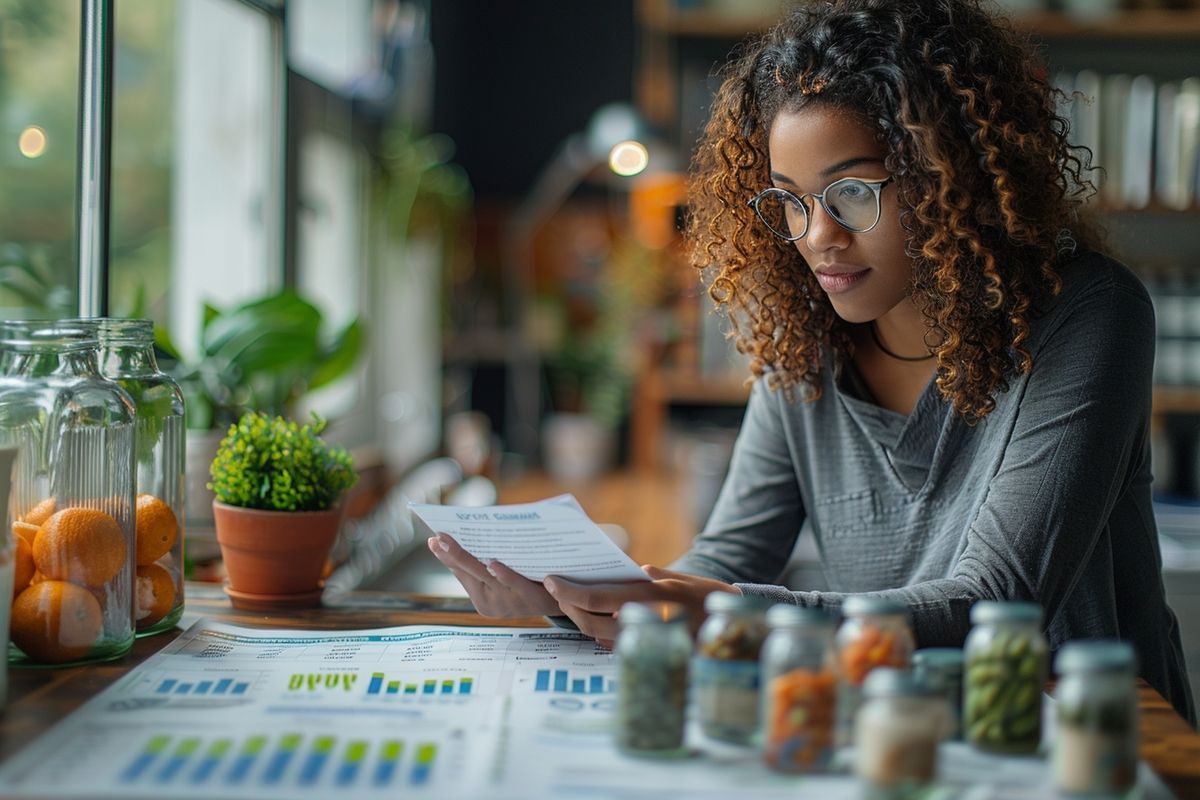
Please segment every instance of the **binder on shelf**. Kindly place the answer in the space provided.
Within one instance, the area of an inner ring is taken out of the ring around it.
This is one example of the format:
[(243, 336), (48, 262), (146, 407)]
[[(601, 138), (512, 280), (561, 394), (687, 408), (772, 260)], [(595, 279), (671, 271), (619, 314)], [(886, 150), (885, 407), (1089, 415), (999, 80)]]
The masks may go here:
[(1179, 129), (1179, 164), (1178, 173), (1182, 188), (1174, 207), (1183, 210), (1191, 207), (1196, 196), (1198, 171), (1200, 171), (1200, 78), (1192, 77), (1181, 82), (1176, 103), (1176, 123)]
[(1178, 83), (1166, 82), (1159, 86), (1156, 100), (1155, 173), (1155, 196), (1158, 203), (1168, 208), (1186, 208), (1186, 197), (1180, 170), (1181, 131), (1177, 119), (1179, 88)]
[(1130, 96), (1131, 80), (1127, 74), (1114, 74), (1101, 78), (1100, 107), (1100, 141), (1101, 155), (1100, 164), (1104, 169), (1104, 176), (1101, 188), (1101, 198), (1111, 207), (1123, 206), (1124, 166), (1127, 110)]
[[(1072, 143), (1077, 146), (1087, 148), (1090, 152), (1090, 167), (1102, 166), (1100, 113), (1101, 99), (1101, 80), (1099, 74), (1091, 70), (1082, 70), (1075, 75), (1074, 82), (1072, 110), (1072, 126), (1075, 132)], [(1082, 176), (1098, 183), (1100, 178), (1094, 174)]]
[(1123, 110), (1125, 115), (1121, 172), (1120, 202), (1123, 207), (1141, 210), (1150, 204), (1152, 189), (1155, 92), (1153, 80), (1149, 76), (1139, 75), (1130, 81), (1127, 104)]

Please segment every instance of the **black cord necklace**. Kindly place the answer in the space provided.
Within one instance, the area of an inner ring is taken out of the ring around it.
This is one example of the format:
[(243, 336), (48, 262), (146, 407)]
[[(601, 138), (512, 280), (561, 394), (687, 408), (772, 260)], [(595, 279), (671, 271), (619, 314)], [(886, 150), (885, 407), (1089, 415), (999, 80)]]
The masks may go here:
[(890, 357), (897, 360), (909, 362), (917, 362), (927, 360), (933, 358), (935, 354), (931, 352), (926, 355), (920, 356), (905, 356), (895, 353), (889, 349), (883, 344), (878, 335), (875, 322), (871, 321), (869, 324), (871, 334), (874, 342), (881, 352)]

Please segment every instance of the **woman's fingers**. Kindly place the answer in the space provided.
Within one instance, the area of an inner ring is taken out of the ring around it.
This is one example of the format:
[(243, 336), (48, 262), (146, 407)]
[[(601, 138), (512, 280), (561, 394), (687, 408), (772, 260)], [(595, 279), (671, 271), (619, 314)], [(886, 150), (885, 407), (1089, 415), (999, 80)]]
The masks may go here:
[(467, 573), (480, 582), (489, 583), (492, 579), (485, 566), (467, 552), (448, 534), (440, 533), (428, 540), (431, 552), (445, 565), (451, 569)]
[(492, 561), (486, 568), (501, 590), (506, 590), (519, 600), (526, 613), (537, 614), (558, 614), (558, 604), (548, 593), (542, 584), (528, 579), (498, 561)]
[(576, 624), (582, 633), (595, 639), (602, 645), (611, 648), (618, 632), (618, 622), (612, 614), (593, 614), (577, 606), (564, 603), (559, 603), (559, 609)]
[(557, 576), (546, 578), (544, 586), (560, 605), (570, 605), (595, 614), (611, 614), (617, 611), (624, 602), (656, 599), (654, 584), (649, 582), (616, 583), (606, 584), (579, 584)]

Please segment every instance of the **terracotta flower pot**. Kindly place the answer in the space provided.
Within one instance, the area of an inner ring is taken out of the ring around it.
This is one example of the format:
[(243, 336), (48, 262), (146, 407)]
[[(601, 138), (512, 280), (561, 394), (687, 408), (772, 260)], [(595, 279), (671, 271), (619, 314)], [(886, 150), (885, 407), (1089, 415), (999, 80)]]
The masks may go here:
[(316, 606), (320, 604), (322, 569), (337, 535), (342, 515), (341, 506), (322, 512), (283, 512), (243, 508), (213, 501), (217, 537), (229, 578), (227, 591), (235, 607), (257, 610)]

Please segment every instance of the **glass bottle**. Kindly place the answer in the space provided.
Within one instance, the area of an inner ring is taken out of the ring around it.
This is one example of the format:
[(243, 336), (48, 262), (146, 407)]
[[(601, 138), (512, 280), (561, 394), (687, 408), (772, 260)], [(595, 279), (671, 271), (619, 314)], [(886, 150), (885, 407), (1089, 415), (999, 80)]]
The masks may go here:
[(686, 611), (680, 603), (626, 603), (621, 606), (618, 616), (620, 628), (614, 651), (618, 664), (618, 688), (616, 741), (618, 749), (629, 755), (661, 757), (685, 756), (684, 733), (688, 680), (688, 668), (692, 647)]
[[(7, 643), (9, 636), (9, 623), (11, 603), (14, 598), (14, 586), (20, 572), (20, 580), (26, 583), (33, 570), (32, 550), (29, 544), (6, 524), (0, 531), (0, 643)], [(10, 446), (2, 446), (0, 450), (0, 509), (7, 509), (11, 486), (12, 469), (17, 450)], [(5, 709), (7, 698), (7, 658), (0, 659), (0, 714)]]
[(127, 653), (133, 642), (134, 491), (133, 462), (135, 408), (127, 392), (99, 374), (96, 326), (85, 321), (61, 322), (28, 321), (0, 323), (0, 446), (11, 445), (18, 450), (9, 505), (10, 528), (30, 543), (35, 571), (12, 603), (9, 660), (58, 664), (108, 660)]
[(872, 670), (879, 667), (908, 668), (914, 647), (914, 641), (908, 618), (908, 610), (905, 605), (879, 597), (867, 595), (854, 595), (846, 599), (842, 610), (844, 618), (836, 634), (838, 674), (837, 744), (842, 747), (853, 742), (854, 721), (861, 701), (863, 683)]
[(1138, 734), (1135, 655), (1131, 646), (1125, 642), (1097, 640), (1067, 643), (1057, 654), (1055, 666), (1060, 678), (1055, 691), (1056, 723), (1052, 761), (1055, 788), (1063, 794), (1097, 796), (1123, 796), (1136, 782), (1138, 750)]
[(148, 320), (102, 319), (99, 324), (102, 369), (105, 376), (119, 383), (132, 397), (136, 410), (135, 481), (135, 536), (136, 542), (134, 604), (136, 635), (149, 635), (174, 628), (182, 615), (184, 599), (184, 536), (185, 432), (184, 399), (179, 385), (158, 367), (155, 356), (153, 323)]
[(946, 730), (948, 713), (945, 700), (934, 689), (919, 681), (907, 670), (880, 668), (871, 672), (863, 687), (864, 702), (857, 714), (855, 729), (855, 772), (867, 785), (867, 798), (917, 796), (936, 779), (938, 745)]
[(1035, 603), (979, 601), (971, 608), (970, 618), (973, 626), (964, 646), (965, 672), (963, 727), (968, 741), (980, 751), (998, 753), (1034, 753), (1038, 748), (1041, 737), (1042, 690), (1047, 677), (1049, 648), (1041, 629), (1042, 609)]
[(779, 603), (767, 612), (767, 621), (770, 631), (762, 650), (762, 698), (761, 711), (764, 758), (769, 768), (788, 773), (806, 773), (827, 771), (833, 759), (836, 700), (836, 679), (834, 649), (835, 620), (820, 610)]
[(951, 729), (947, 737), (954, 739), (962, 739), (961, 715), (962, 717), (964, 656), (963, 650), (959, 648), (924, 648), (913, 653), (912, 666), (914, 677), (941, 693), (946, 698), (951, 714)]
[(771, 604), (768, 598), (725, 592), (712, 592), (705, 598), (705, 610), (708, 615), (698, 634), (696, 656), (693, 663), (693, 680), (698, 720), (703, 731), (709, 737), (737, 744), (746, 744), (754, 739), (758, 732), (760, 654), (767, 632), (766, 613)]

